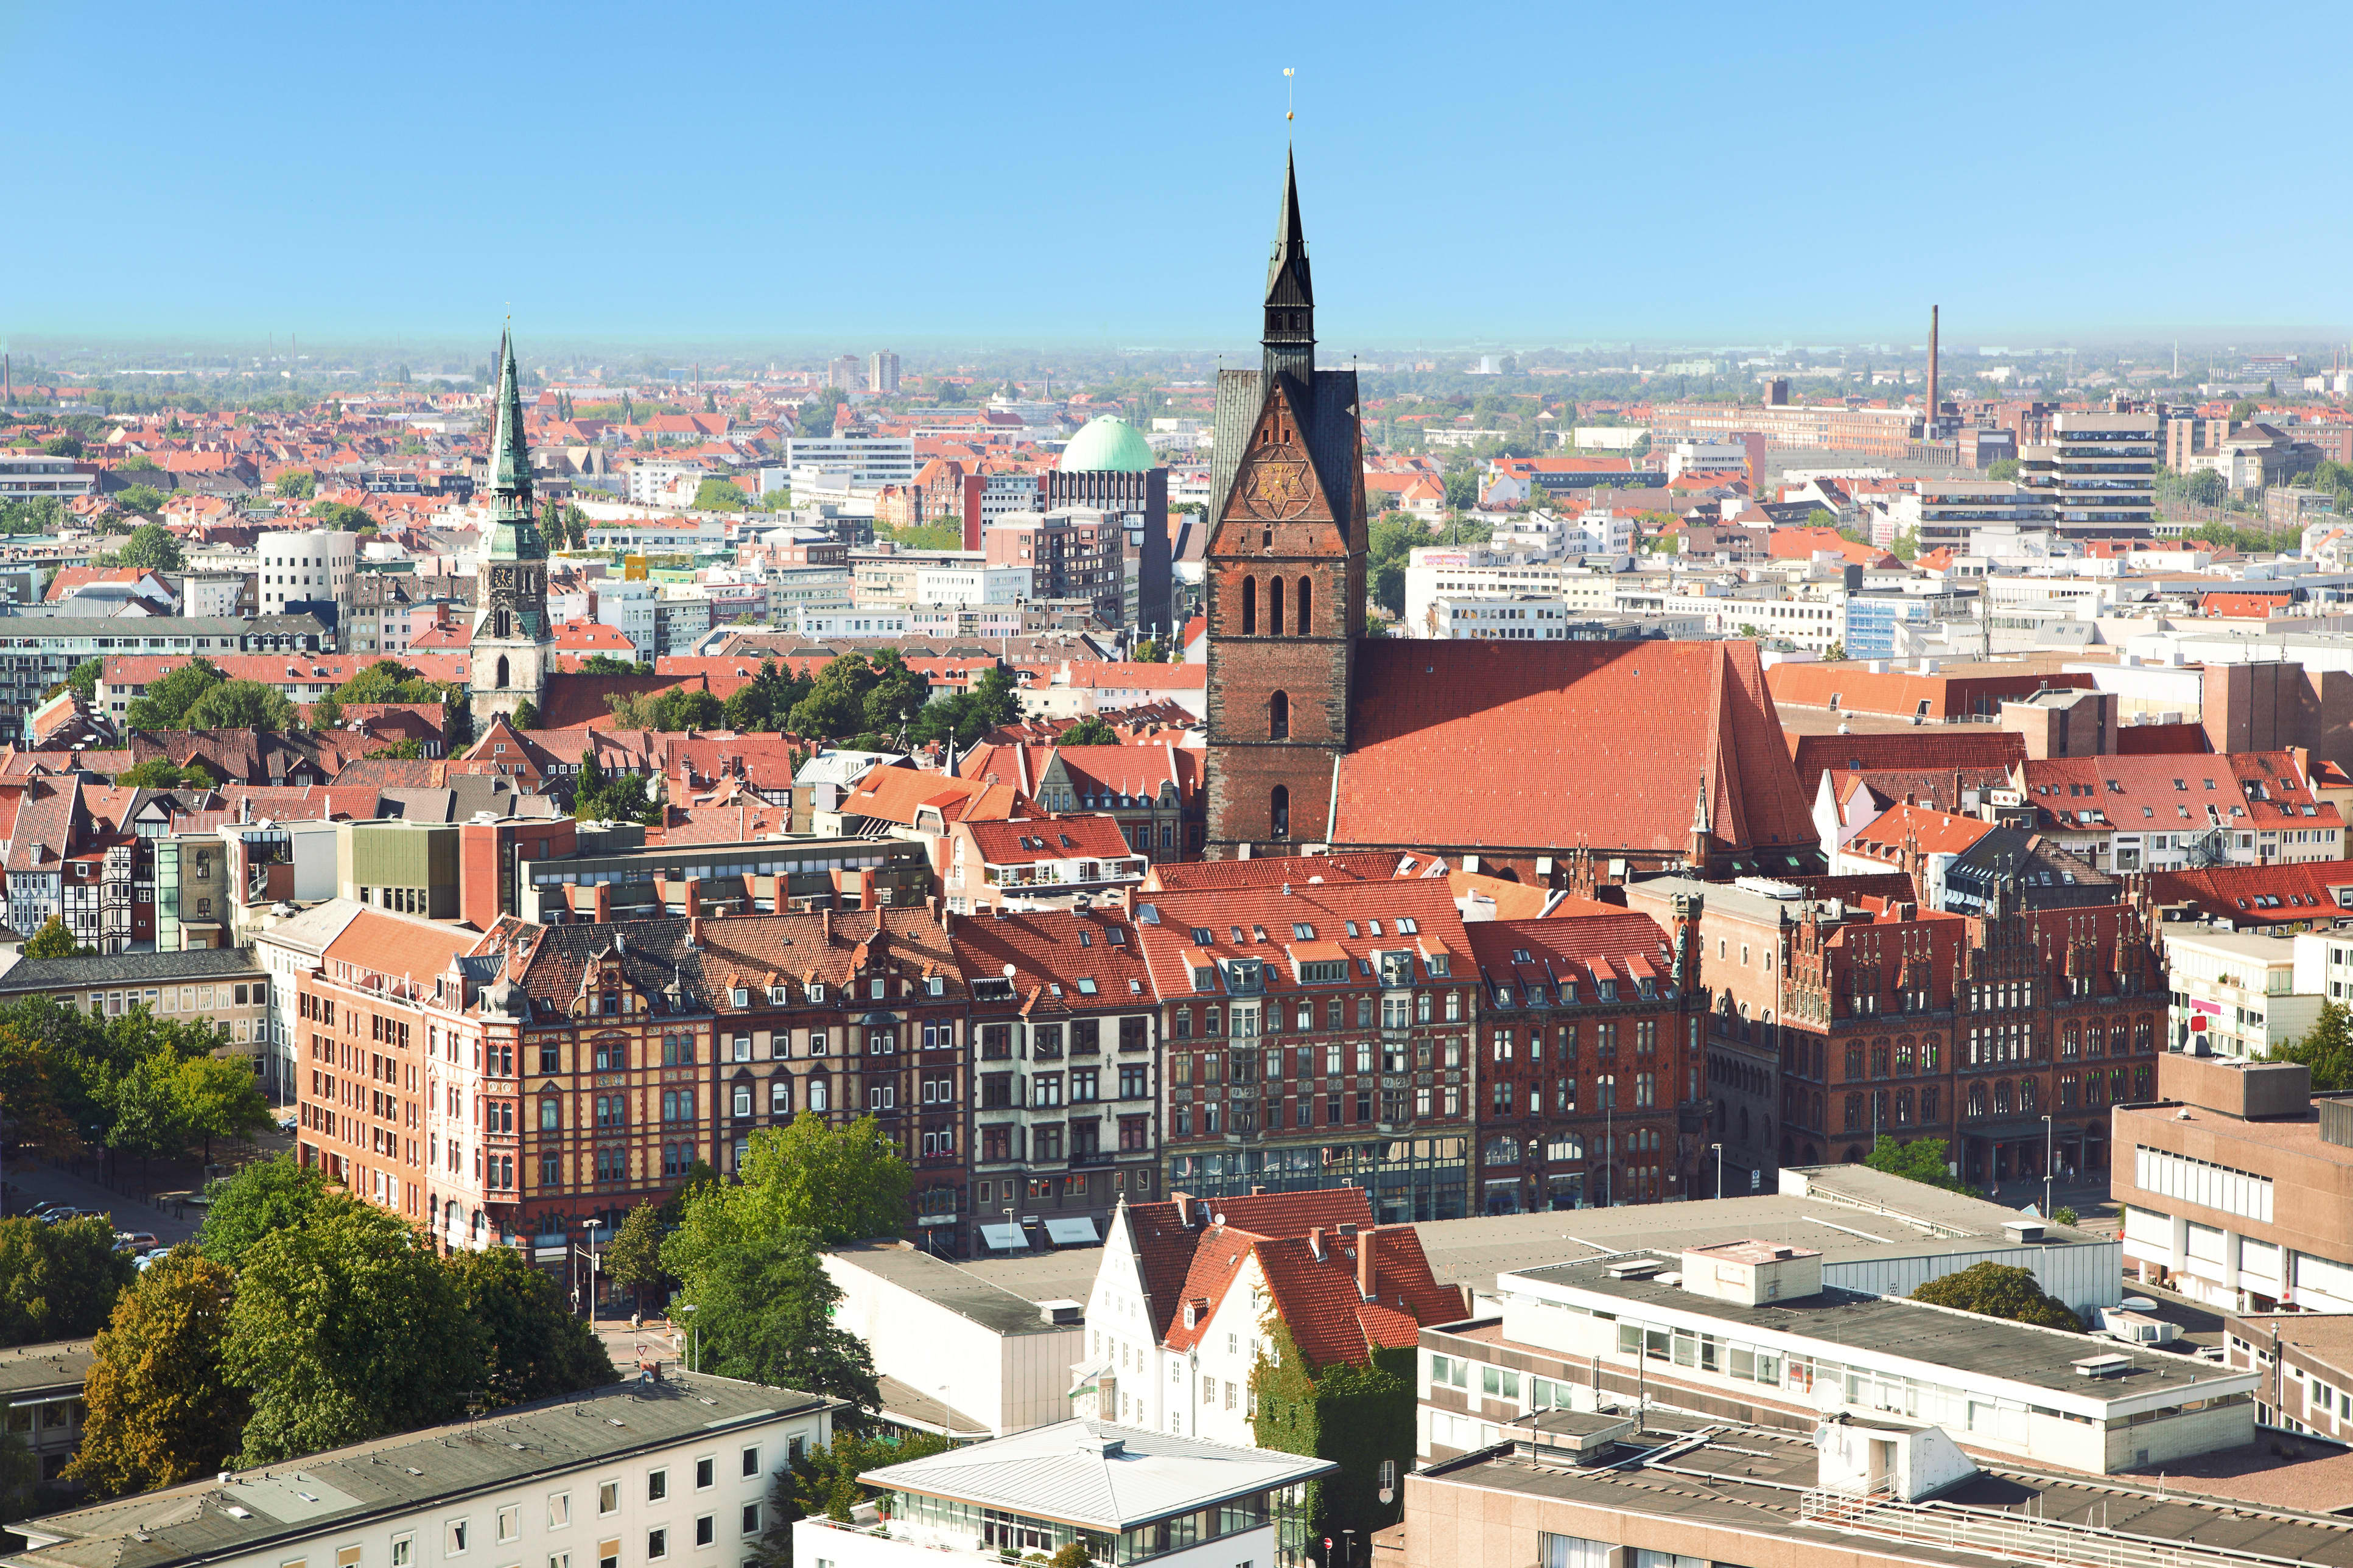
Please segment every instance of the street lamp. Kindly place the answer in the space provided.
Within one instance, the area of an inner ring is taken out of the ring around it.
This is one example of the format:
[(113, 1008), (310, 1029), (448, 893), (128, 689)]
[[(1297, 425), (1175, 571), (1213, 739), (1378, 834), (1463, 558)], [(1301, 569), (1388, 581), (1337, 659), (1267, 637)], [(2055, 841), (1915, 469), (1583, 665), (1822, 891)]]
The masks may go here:
[(2046, 1132), (2045, 1167), (2044, 1172), (2045, 1200), (2042, 1217), (2047, 1223), (2052, 1218), (2052, 1195), (2053, 1122), (2052, 1115), (2045, 1114), (2042, 1118), (2045, 1125)]
[[(691, 1370), (699, 1372), (699, 1321), (691, 1325), (692, 1349), (690, 1359)], [(695, 1304), (685, 1304), (680, 1310), (691, 1315), (699, 1310)]]
[(1710, 1143), (1709, 1147), (1716, 1155), (1716, 1188), (1715, 1196), (1719, 1199), (1724, 1198), (1723, 1152), (1724, 1147), (1721, 1142)]

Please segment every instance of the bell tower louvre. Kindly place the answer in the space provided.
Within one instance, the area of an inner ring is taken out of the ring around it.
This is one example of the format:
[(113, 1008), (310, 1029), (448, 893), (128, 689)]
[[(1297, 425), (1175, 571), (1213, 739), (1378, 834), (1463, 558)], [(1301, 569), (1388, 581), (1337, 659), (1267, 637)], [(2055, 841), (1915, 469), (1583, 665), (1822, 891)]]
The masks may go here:
[(1261, 369), (1219, 372), (1207, 570), (1208, 743), (1216, 761), (1208, 777), (1208, 853), (1213, 858), (1293, 853), (1299, 845), (1326, 842), (1335, 781), (1348, 742), (1350, 688), (1366, 590), (1365, 489), (1356, 373), (1316, 368), (1312, 279), (1293, 162), (1289, 158), (1264, 295)]

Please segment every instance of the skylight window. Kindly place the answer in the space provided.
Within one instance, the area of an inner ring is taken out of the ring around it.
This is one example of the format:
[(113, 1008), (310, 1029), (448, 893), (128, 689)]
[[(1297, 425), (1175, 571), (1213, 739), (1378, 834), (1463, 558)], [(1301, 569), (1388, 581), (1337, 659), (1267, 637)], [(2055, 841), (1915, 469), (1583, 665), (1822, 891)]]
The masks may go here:
[(1193, 927), (1190, 933), (1194, 945), (1207, 947), (1214, 944), (1214, 933), (1208, 928)]
[(1294, 939), (1299, 940), (1313, 940), (1315, 934), (1314, 925), (1304, 922), (1293, 922), (1292, 928)]
[(1400, 917), (1396, 923), (1398, 931), (1402, 934), (1418, 934), (1418, 921), (1412, 917)]

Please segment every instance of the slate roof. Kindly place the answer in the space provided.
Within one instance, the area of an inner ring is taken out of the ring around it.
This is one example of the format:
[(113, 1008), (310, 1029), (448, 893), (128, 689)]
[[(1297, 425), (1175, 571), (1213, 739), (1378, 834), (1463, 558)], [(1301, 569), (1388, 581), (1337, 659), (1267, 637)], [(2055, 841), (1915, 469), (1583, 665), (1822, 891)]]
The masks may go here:
[[(1356, 371), (1317, 369), (1306, 406), (1295, 409), (1307, 451), (1335, 517), (1352, 518), (1360, 488), (1358, 470), (1361, 459), (1357, 433), (1358, 386)], [(1213, 420), (1214, 440), (1208, 518), (1211, 533), (1224, 514), (1227, 499), (1241, 458), (1249, 450), (1265, 400), (1259, 369), (1219, 369), (1217, 378)]]
[(163, 984), (241, 978), (263, 973), (251, 948), (217, 948), (107, 954), (48, 959), (21, 958), (0, 975), (0, 994), (70, 991), (105, 985)]
[(1802, 869), (1781, 861), (1813, 850), (1818, 835), (1787, 753), (1753, 642), (1654, 642), (1634, 645), (1366, 639), (1358, 647), (1351, 708), (1351, 749), (1339, 764), (1332, 838), (1337, 844), (1561, 851), (1578, 845), (1680, 853), (1689, 846), (1697, 793), (1705, 783), (1714, 839), (1736, 854), (1777, 851), (1762, 869)]
[(841, 1407), (824, 1396), (710, 1376), (667, 1375), (659, 1385), (631, 1382), (497, 1411), (490, 1419), (425, 1429), (302, 1458), (298, 1467), (237, 1472), (226, 1485), (211, 1479), (54, 1514), (16, 1527), (59, 1542), (11, 1554), (12, 1563), (71, 1568), (153, 1568), (260, 1555), (273, 1545), (319, 1541), (374, 1521), (412, 1517), (438, 1505), (513, 1489), (537, 1477), (588, 1468), (767, 1419)]

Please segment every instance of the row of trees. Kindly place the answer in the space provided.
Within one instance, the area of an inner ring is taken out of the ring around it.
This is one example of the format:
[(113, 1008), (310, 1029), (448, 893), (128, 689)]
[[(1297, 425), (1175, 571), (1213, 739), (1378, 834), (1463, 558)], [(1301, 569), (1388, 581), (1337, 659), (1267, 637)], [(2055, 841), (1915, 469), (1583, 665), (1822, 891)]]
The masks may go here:
[[(0, 1008), (0, 1098), (5, 1098), (12, 1134), (21, 1142), (59, 1156), (88, 1147), (142, 1161), (176, 1157), (200, 1144), (208, 1159), (215, 1142), (247, 1137), (269, 1123), (269, 1110), (245, 1060), (213, 1056), (227, 1038), (220, 1026), (208, 1021), (163, 1019), (142, 1005), (104, 1020), (37, 995)], [(53, 921), (26, 945), (27, 955), (40, 957), (79, 951), (61, 924)]]
[(569, 1311), (553, 1281), (508, 1247), (438, 1258), (415, 1226), (331, 1187), (319, 1172), (283, 1159), (255, 1163), (210, 1190), (210, 1211), (197, 1244), (178, 1248), (121, 1290), (94, 1347), (82, 1447), (67, 1473), (106, 1497), (168, 1486), (229, 1466), (257, 1466), (459, 1417), (470, 1407), (500, 1406), (597, 1387), (616, 1375), (600, 1341)]
[[(646, 694), (613, 694), (607, 706), (625, 727), (670, 731), (723, 728), (744, 732), (785, 732), (828, 742), (857, 742), (871, 749), (951, 742), (962, 747), (1020, 717), (1019, 691), (1010, 670), (990, 668), (971, 689), (932, 700), (928, 680), (892, 649), (839, 655), (808, 676), (765, 658), (753, 679), (723, 701), (704, 689), (678, 687)], [(626, 673), (630, 668), (613, 658), (608, 673)]]

